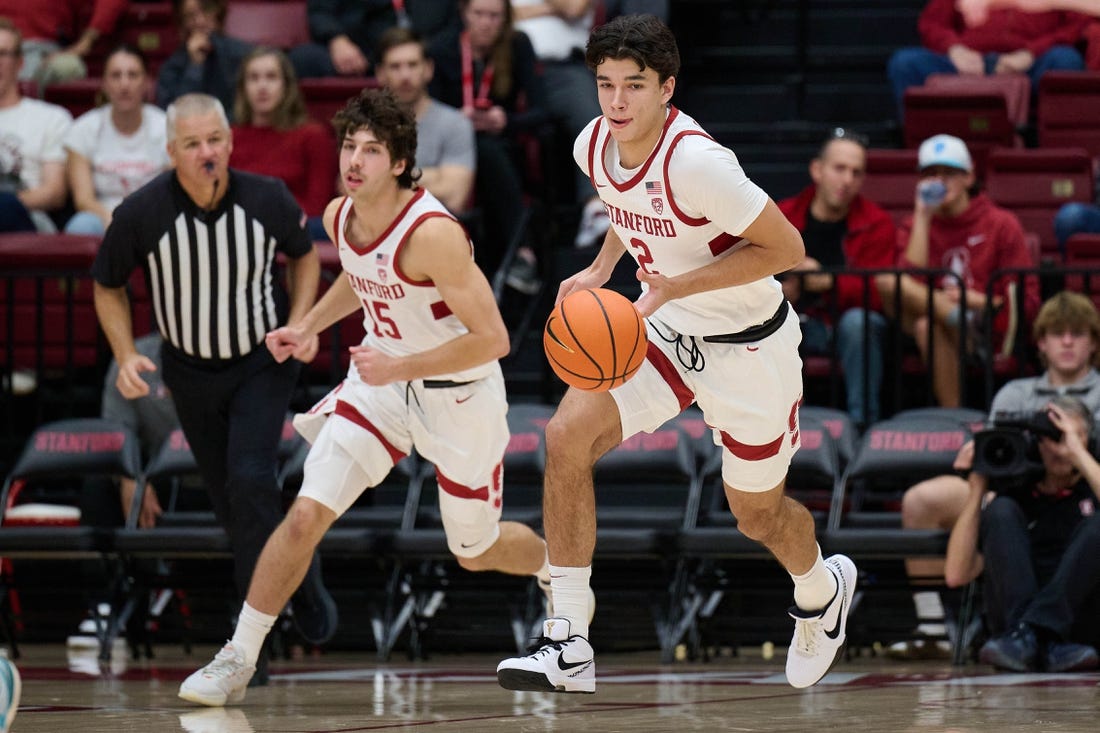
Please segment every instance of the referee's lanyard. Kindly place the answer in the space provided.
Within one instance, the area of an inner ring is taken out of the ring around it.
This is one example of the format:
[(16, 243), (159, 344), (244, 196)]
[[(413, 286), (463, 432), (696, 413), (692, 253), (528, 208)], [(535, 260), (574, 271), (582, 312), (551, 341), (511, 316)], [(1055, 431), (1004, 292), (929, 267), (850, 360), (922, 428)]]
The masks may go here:
[(462, 68), (463, 108), (488, 109), (491, 105), (489, 98), (489, 91), (493, 80), (494, 70), (491, 63), (486, 63), (478, 87), (476, 99), (474, 94), (473, 79), (474, 75), (471, 45), (468, 37), (468, 33), (464, 31), (460, 36), (460, 41)]

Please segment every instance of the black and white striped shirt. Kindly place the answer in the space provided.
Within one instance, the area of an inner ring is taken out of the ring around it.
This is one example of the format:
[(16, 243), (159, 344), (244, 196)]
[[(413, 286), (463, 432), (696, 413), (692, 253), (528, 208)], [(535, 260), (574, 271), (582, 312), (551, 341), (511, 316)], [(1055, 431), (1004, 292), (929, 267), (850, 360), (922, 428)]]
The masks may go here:
[(305, 217), (282, 180), (231, 170), (226, 194), (216, 209), (206, 213), (194, 204), (178, 182), (174, 171), (167, 171), (131, 195), (116, 208), (91, 272), (96, 281), (107, 288), (125, 287), (133, 270), (140, 265), (146, 272), (156, 323), (166, 343), (192, 358), (207, 360), (231, 360), (241, 357), (262, 343), (266, 333), (286, 321), (287, 294), (273, 271), (277, 251), (295, 259), (309, 253), (313, 245), (304, 229)]

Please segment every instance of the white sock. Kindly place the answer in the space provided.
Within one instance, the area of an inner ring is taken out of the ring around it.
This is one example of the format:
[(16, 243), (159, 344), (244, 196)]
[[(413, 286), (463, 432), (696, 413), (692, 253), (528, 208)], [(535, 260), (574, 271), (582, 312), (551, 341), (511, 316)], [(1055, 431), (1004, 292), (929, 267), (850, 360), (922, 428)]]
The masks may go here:
[(912, 594), (918, 622), (917, 631), (922, 634), (929, 636), (940, 636), (946, 634), (946, 629), (943, 621), (945, 614), (942, 599), (938, 591), (920, 591)]
[(581, 567), (565, 567), (549, 565), (554, 605), (555, 616), (570, 621), (570, 634), (588, 638), (589, 628), (588, 619), (591, 566)]
[(819, 546), (817, 557), (809, 571), (802, 575), (790, 574), (795, 585), (794, 596), (796, 606), (803, 611), (815, 611), (823, 609), (834, 597), (838, 589), (838, 584), (835, 575), (825, 567)]
[(263, 613), (255, 609), (245, 602), (239, 615), (236, 628), (231, 642), (235, 648), (243, 654), (247, 666), (255, 666), (262, 646), (267, 635), (278, 617)]
[(540, 586), (546, 587), (551, 585), (550, 567), (549, 564), (548, 556), (545, 557), (543, 565), (535, 574), (539, 582)]

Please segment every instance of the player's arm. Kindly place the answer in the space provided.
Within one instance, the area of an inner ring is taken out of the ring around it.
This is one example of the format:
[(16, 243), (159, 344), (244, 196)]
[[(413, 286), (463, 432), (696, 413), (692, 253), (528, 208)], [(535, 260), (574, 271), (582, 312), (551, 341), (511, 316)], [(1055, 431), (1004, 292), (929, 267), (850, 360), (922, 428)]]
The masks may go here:
[(451, 312), (463, 323), (469, 332), (430, 350), (400, 358), (394, 380), (409, 380), (468, 369), (504, 357), (510, 349), (509, 337), (488, 282), (473, 260), (465, 234), (458, 224), (448, 218), (436, 217), (425, 221), (415, 229), (399, 264), (410, 279), (431, 279)]
[(637, 272), (638, 279), (649, 287), (635, 305), (643, 316), (651, 315), (665, 302), (697, 293), (745, 284), (787, 271), (801, 263), (805, 255), (804, 245), (800, 233), (790, 223), (771, 199), (767, 199), (764, 209), (741, 234), (743, 240), (733, 252), (702, 267), (672, 277), (647, 272), (641, 268)]

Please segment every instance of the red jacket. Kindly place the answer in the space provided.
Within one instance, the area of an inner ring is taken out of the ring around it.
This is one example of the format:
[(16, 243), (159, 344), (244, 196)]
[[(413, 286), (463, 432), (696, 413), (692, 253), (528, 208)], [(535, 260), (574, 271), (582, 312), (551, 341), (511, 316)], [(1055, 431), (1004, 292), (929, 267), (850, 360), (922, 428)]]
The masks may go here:
[(919, 17), (918, 28), (924, 47), (944, 55), (952, 45), (959, 44), (981, 53), (1004, 53), (1027, 49), (1036, 57), (1057, 45), (1074, 45), (1081, 40), (1083, 29), (1090, 19), (1079, 13), (1059, 11), (1032, 13), (1011, 9), (999, 9), (990, 12), (988, 20), (980, 26), (968, 27), (955, 7), (957, 0), (930, 0)]
[(327, 205), (335, 195), (338, 172), (338, 155), (332, 135), (324, 125), (314, 121), (309, 121), (299, 127), (283, 131), (268, 127), (263, 128), (246, 125), (233, 125), (233, 151), (230, 158), (230, 167), (282, 179), (307, 216), (314, 217), (322, 215)]
[[(930, 226), (928, 268), (958, 271), (969, 289), (988, 294), (988, 286), (995, 269), (1036, 268), (1037, 264), (1027, 249), (1023, 229), (1017, 217), (1008, 210), (998, 207), (984, 193), (973, 197), (969, 206), (961, 215), (952, 218), (934, 216)], [(1025, 313), (1029, 321), (1037, 312), (1041, 301), (1036, 277), (1026, 279), (1023, 296)], [(1016, 281), (1015, 275), (998, 278), (993, 288), (993, 295), (1004, 297), (1008, 284)], [(912, 215), (903, 221), (899, 231), (899, 240), (907, 245), (912, 226)], [(993, 329), (998, 333), (1003, 333), (1007, 327), (1007, 310), (1003, 308), (998, 312)], [(904, 249), (900, 256), (899, 266), (903, 268), (923, 266), (908, 261)]]
[[(879, 206), (860, 194), (851, 203), (847, 223), (847, 230), (842, 244), (847, 267), (854, 269), (887, 269), (895, 266), (897, 254), (897, 243), (896, 230), (891, 216)], [(808, 211), (817, 187), (811, 185), (796, 196), (778, 202), (779, 209), (800, 232), (804, 230)], [(864, 278), (852, 275), (836, 277), (836, 295), (838, 312), (863, 305), (863, 288)], [(872, 285), (869, 304), (873, 310), (882, 311), (882, 305), (878, 291)], [(807, 255), (813, 257), (815, 253), (807, 251)]]
[[(102, 37), (112, 34), (119, 18), (126, 8), (128, 0), (95, 0), (94, 4), (84, 0), (0, 0), (0, 16), (8, 17), (20, 31), (25, 39), (61, 40), (62, 35), (67, 44), (75, 43), (86, 28), (95, 28)], [(89, 14), (88, 4), (93, 5)]]

